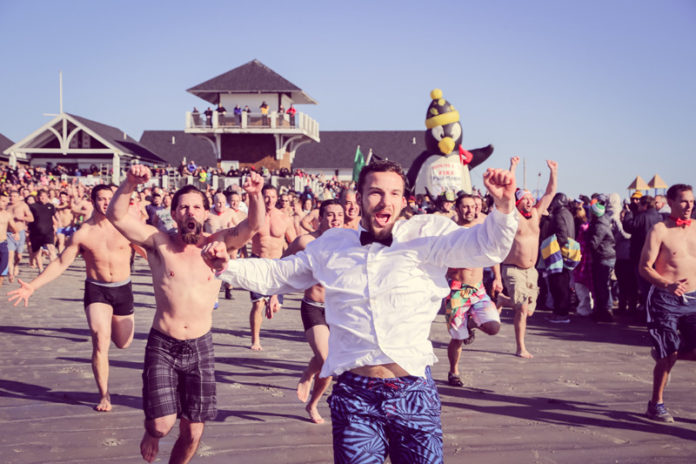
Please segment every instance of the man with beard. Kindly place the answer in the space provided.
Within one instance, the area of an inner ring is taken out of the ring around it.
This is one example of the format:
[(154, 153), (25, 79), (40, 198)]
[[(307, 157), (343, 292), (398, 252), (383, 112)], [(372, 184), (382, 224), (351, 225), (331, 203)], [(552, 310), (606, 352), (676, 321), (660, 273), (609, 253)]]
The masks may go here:
[[(537, 204), (529, 191), (518, 189), (516, 193), (516, 207), (519, 214), (519, 226), (509, 254), (502, 263), (501, 270), (504, 285), (509, 299), (500, 294), (498, 301), (498, 306), (511, 305), (514, 311), (513, 321), (516, 341), (516, 355), (522, 358), (530, 359), (534, 356), (526, 349), (525, 338), (527, 318), (533, 315), (539, 290), (538, 285), (538, 273), (535, 267), (539, 251), (540, 227), (541, 215), (548, 207), (556, 192), (557, 186), (557, 162), (547, 159), (547, 165), (549, 169), (549, 178), (545, 192)], [(519, 157), (512, 157), (510, 163), (510, 170), (514, 173), (519, 162)]]
[[(262, 188), (266, 214), (266, 219), (261, 228), (252, 237), (252, 258), (271, 258), (276, 259), (281, 257), (288, 244), (293, 242), (297, 236), (292, 220), (276, 207), (278, 196), (277, 189), (269, 184)], [(262, 294), (251, 290), (250, 295), (252, 306), (250, 313), (251, 344), (250, 349), (256, 351), (261, 351), (260, 332), (265, 310), (266, 316), (270, 319), (279, 310), (282, 303), (282, 295), (272, 294)]]
[(211, 237), (203, 231), (203, 225), (209, 214), (209, 204), (205, 194), (190, 184), (180, 189), (172, 197), (172, 215), (178, 226), (176, 233), (169, 234), (140, 221), (128, 213), (129, 198), (139, 184), (147, 182), (152, 175), (148, 167), (134, 164), (129, 170), (126, 178), (116, 192), (106, 216), (127, 238), (146, 249), (148, 261), (152, 272), (155, 297), (157, 307), (146, 348), (143, 378), (143, 406), (145, 413), (145, 431), (140, 447), (143, 458), (150, 463), (156, 458), (160, 438), (168, 434), (180, 415), (180, 433), (173, 448), (169, 462), (189, 462), (195, 453), (202, 435), (205, 421), (213, 419), (216, 415), (214, 357), (211, 328), (213, 307), (221, 285), (201, 257), (201, 248), (211, 239), (222, 241), (226, 247), (233, 249), (241, 247), (262, 224), (264, 219), (261, 195), (262, 179), (254, 172), (244, 186), (250, 197), (250, 218), (234, 228), (221, 231)]
[[(474, 328), (479, 329), (490, 336), (498, 333), (500, 328), (500, 321), (499, 312), (484, 288), (483, 281), (483, 268), (451, 268), (446, 272), (450, 288), (450, 294), (445, 300), (448, 329), (451, 339), (447, 349), (450, 368), (448, 375), (448, 382), (450, 386), (462, 387), (463, 383), (460, 377), (458, 364), (461, 354), (463, 344), (470, 344), (474, 338)], [(460, 194), (455, 204), (455, 210), (458, 215), (457, 224), (464, 228), (469, 228), (476, 224), (476, 205), (473, 194)], [(492, 286), (492, 292), (493, 296), (502, 290), (499, 265), (495, 264), (493, 272), (495, 276)]]
[(449, 267), (479, 268), (500, 262), (508, 253), (518, 224), (514, 211), (515, 176), (507, 171), (490, 169), (484, 174), (484, 183), (491, 193), (497, 207), (482, 226), (469, 229), (458, 227), (454, 221), (438, 215), (418, 215), (406, 221), (397, 220), (406, 204), (404, 172), (396, 162), (384, 160), (365, 166), (359, 176), (357, 194), (362, 213), (359, 231), (343, 228), (329, 230), (309, 244), (305, 250), (281, 260), (253, 259), (228, 261), (224, 244), (211, 244), (204, 249), (204, 257), (222, 280), (260, 292), (271, 293), (302, 290), (318, 283), (325, 288), (326, 320), (330, 328), (328, 355), (319, 377), (339, 376), (330, 397), (335, 462), (382, 462), (390, 453), (392, 462), (424, 463), (442, 462), (442, 436), (439, 399), (436, 386), (430, 374), (430, 365), (436, 360), (429, 337), (431, 324), (440, 309), (440, 302), (449, 292), (445, 274)]
[[(318, 377), (319, 373), (327, 356), (328, 348), (329, 328), (325, 320), (324, 295), (324, 289), (320, 284), (316, 284), (305, 290), (300, 311), (306, 337), (314, 353), (298, 384), (297, 391), (298, 398), (304, 403), (309, 399), (306, 409), (312, 422), (320, 424), (325, 422), (319, 413), (317, 407), (319, 401), (331, 382), (331, 377)], [(344, 227), (344, 207), (336, 200), (330, 199), (322, 202), (319, 211), (319, 229), (315, 232), (299, 236), (287, 249), (283, 256), (288, 256), (302, 251), (313, 241), (329, 229)], [(314, 386), (311, 397), (308, 396), (314, 379)]]
[(130, 276), (130, 243), (106, 218), (105, 213), (113, 195), (111, 188), (104, 185), (97, 185), (91, 192), (94, 214), (72, 236), (68, 237), (63, 252), (45, 268), (45, 270), (29, 283), (17, 279), (22, 287), (9, 293), (11, 301), (15, 299), (15, 306), (22, 300), (27, 305), (30, 296), (38, 289), (60, 276), (74, 261), (78, 254), (82, 254), (85, 262), (86, 276), (84, 295), (84, 307), (92, 340), (92, 368), (100, 396), (99, 402), (95, 407), (96, 411), (107, 412), (112, 408), (108, 386), (109, 364), (108, 353), (112, 340), (118, 349), (127, 348), (132, 342), (134, 331), (133, 298)]
[(696, 361), (696, 225), (691, 217), (694, 207), (694, 194), (691, 186), (683, 184), (675, 184), (667, 190), (667, 201), (671, 210), (669, 218), (654, 225), (649, 232), (641, 255), (639, 272), (651, 285), (646, 302), (648, 330), (654, 343), (653, 356), (655, 360), (652, 397), (648, 404), (646, 415), (651, 419), (662, 422), (674, 422), (674, 418), (667, 410), (663, 402), (663, 393), (668, 381), (670, 372), (678, 360)]

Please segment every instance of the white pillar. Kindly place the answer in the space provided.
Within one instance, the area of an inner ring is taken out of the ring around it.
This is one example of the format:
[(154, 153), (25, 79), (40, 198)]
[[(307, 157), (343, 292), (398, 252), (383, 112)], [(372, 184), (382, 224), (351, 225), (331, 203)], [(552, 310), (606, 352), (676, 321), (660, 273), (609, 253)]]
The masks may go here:
[(120, 183), (120, 157), (118, 153), (114, 153), (113, 155), (112, 162), (112, 178), (111, 180), (113, 184), (119, 185)]

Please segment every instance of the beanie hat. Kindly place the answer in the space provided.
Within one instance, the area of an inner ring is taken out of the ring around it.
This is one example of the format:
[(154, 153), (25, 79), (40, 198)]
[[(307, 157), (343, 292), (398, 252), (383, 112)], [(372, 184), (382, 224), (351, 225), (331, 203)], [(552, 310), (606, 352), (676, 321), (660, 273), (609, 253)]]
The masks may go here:
[(605, 213), (605, 206), (600, 202), (599, 201), (592, 203), (592, 204), (590, 208), (593, 215), (597, 217), (602, 217)]
[(517, 188), (515, 192), (516, 204), (519, 204), (522, 199), (523, 199), (525, 195), (528, 195), (533, 197), (530, 191), (529, 190)]
[(638, 190), (636, 190), (631, 196), (631, 198), (640, 198), (644, 195)]
[(439, 89), (434, 89), (430, 94), (432, 101), (427, 111), (425, 124), (427, 129), (431, 129), (435, 127), (458, 122), (460, 118), (458, 111), (447, 101), (442, 96), (442, 91)]

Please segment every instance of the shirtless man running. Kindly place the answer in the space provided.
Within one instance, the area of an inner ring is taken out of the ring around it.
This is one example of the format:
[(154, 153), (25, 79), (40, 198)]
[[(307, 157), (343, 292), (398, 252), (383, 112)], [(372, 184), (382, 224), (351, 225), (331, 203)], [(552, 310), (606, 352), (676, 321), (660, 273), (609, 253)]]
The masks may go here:
[[(227, 199), (223, 193), (216, 193), (213, 198), (214, 204), (211, 213), (205, 222), (204, 227), (205, 232), (210, 234), (215, 233), (221, 230), (228, 229), (236, 226), (239, 222), (235, 222), (235, 215), (233, 210), (227, 207)], [(228, 283), (224, 283), (223, 286), (226, 299), (232, 299), (231, 289)]]
[(8, 211), (9, 198), (5, 192), (0, 192), (0, 286), (2, 286), (6, 274), (4, 274), (5, 270), (8, 269), (9, 255), (7, 240), (8, 236), (17, 229), (17, 224), (15, 223), (13, 214)]
[[(265, 204), (266, 216), (265, 223), (252, 239), (252, 258), (270, 258), (277, 259), (281, 257), (286, 246), (286, 242), (291, 243), (295, 240), (296, 236), (295, 228), (292, 220), (276, 207), (278, 195), (276, 188), (267, 184), (263, 189), (263, 199)], [(278, 311), (282, 302), (282, 296), (272, 295), (262, 295), (250, 291), (252, 306), (250, 313), (251, 343), (250, 348), (255, 351), (261, 351), (260, 332), (265, 309), (266, 316), (270, 318)]]
[(84, 297), (84, 306), (93, 346), (92, 357), (92, 368), (100, 397), (99, 402), (94, 408), (102, 413), (112, 409), (108, 386), (109, 365), (108, 354), (111, 341), (120, 349), (126, 348), (131, 344), (134, 334), (133, 298), (130, 279), (130, 242), (120, 234), (106, 218), (105, 213), (113, 195), (109, 186), (99, 185), (92, 190), (92, 199), (94, 206), (94, 214), (67, 241), (64, 251), (54, 260), (32, 281), (27, 283), (18, 278), (21, 288), (8, 293), (11, 301), (15, 299), (15, 306), (22, 300), (27, 307), (29, 298), (36, 290), (60, 276), (74, 261), (80, 252), (85, 260), (86, 274)]
[(75, 225), (75, 217), (73, 213), (72, 205), (69, 196), (67, 192), (61, 191), (59, 195), (59, 203), (56, 207), (56, 218), (57, 224), (56, 235), (58, 252), (62, 253), (65, 247), (66, 241), (76, 230)]
[(204, 193), (192, 186), (185, 186), (175, 193), (172, 202), (172, 215), (178, 226), (178, 232), (170, 234), (140, 221), (129, 213), (129, 198), (139, 184), (147, 182), (152, 175), (148, 167), (137, 165), (130, 168), (125, 179), (117, 191), (107, 213), (109, 220), (129, 239), (147, 250), (147, 257), (152, 273), (155, 298), (157, 307), (146, 348), (143, 378), (143, 406), (145, 413), (145, 431), (140, 447), (143, 458), (149, 463), (156, 459), (160, 439), (169, 433), (180, 415), (180, 433), (171, 452), (170, 462), (186, 463), (191, 460), (200, 442), (205, 422), (216, 416), (214, 358), (211, 328), (213, 306), (221, 285), (201, 256), (201, 248), (211, 239), (223, 241), (229, 249), (242, 247), (264, 220), (261, 198), (262, 179), (254, 172), (244, 186), (250, 197), (249, 222), (245, 221), (235, 228), (222, 231), (210, 236), (203, 231), (203, 225), (209, 214), (209, 205)]
[(8, 281), (13, 282), (15, 277), (19, 274), (19, 266), (26, 244), (26, 239), (28, 224), (34, 220), (33, 215), (29, 207), (22, 198), (19, 191), (13, 189), (10, 193), (10, 202), (8, 206), (8, 211), (13, 215), (16, 228), (15, 232), (8, 235), (7, 242), (8, 240), (9, 260)]
[[(538, 294), (538, 273), (535, 267), (539, 251), (540, 227), (541, 215), (548, 207), (556, 192), (557, 186), (557, 165), (556, 161), (546, 160), (550, 171), (549, 178), (545, 193), (535, 206), (533, 196), (529, 191), (520, 189), (516, 190), (516, 205), (519, 215), (519, 226), (510, 252), (501, 265), (502, 278), (509, 298), (499, 295), (498, 306), (512, 306), (515, 315), (513, 320), (516, 342), (516, 355), (522, 358), (529, 359), (534, 356), (527, 350), (525, 343), (526, 319), (534, 313)], [(510, 171), (514, 172), (519, 162), (519, 157), (512, 157), (510, 164)]]
[(675, 421), (663, 403), (663, 394), (670, 372), (677, 360), (696, 361), (696, 223), (691, 217), (694, 207), (694, 194), (691, 186), (683, 184), (675, 184), (667, 190), (667, 201), (672, 211), (667, 219), (654, 225), (648, 234), (642, 250), (639, 267), (639, 274), (652, 285), (648, 294), (646, 307), (648, 330), (654, 343), (653, 356), (655, 360), (652, 397), (648, 404), (646, 415), (653, 420), (670, 423)]
[[(451, 339), (447, 349), (450, 368), (448, 375), (448, 383), (452, 386), (462, 387), (463, 383), (460, 377), (458, 364), (461, 354), (463, 344), (473, 342), (473, 329), (477, 328), (489, 335), (494, 335), (498, 333), (500, 328), (500, 318), (496, 307), (487, 294), (483, 284), (483, 268), (449, 268), (447, 275), (451, 290), (450, 294), (445, 300), (448, 328)], [(463, 194), (458, 197), (455, 204), (455, 208), (458, 218), (457, 224), (465, 228), (469, 228), (476, 224), (476, 204), (472, 194)], [(494, 271), (495, 277), (492, 288), (493, 292), (500, 292), (502, 288), (499, 265), (494, 265)]]
[[(325, 318), (324, 301), (324, 286), (317, 284), (305, 290), (301, 306), (301, 315), (306, 337), (314, 353), (297, 386), (297, 396), (304, 403), (309, 399), (306, 409), (312, 422), (321, 424), (325, 421), (318, 412), (317, 406), (323, 394), (331, 382), (332, 376), (321, 378), (317, 376), (321, 369), (328, 353), (329, 328)], [(299, 236), (287, 249), (283, 256), (289, 256), (305, 249), (308, 244), (330, 229), (344, 227), (344, 207), (336, 200), (327, 200), (321, 203), (319, 218), (320, 218), (319, 229), (315, 232)], [(314, 386), (311, 397), (308, 396), (314, 379)]]

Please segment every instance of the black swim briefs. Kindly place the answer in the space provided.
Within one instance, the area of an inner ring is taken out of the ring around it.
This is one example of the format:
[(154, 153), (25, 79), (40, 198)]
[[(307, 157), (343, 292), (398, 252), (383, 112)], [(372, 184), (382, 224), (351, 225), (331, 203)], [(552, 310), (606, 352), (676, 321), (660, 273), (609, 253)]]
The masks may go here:
[(112, 306), (114, 315), (125, 316), (133, 314), (134, 310), (134, 305), (131, 280), (115, 283), (106, 283), (89, 280), (85, 280), (84, 301), (84, 308), (93, 303), (103, 303)]
[(301, 305), (300, 312), (304, 328), (305, 331), (317, 325), (327, 325), (325, 317), (325, 311), (324, 304), (316, 302), (303, 298)]

